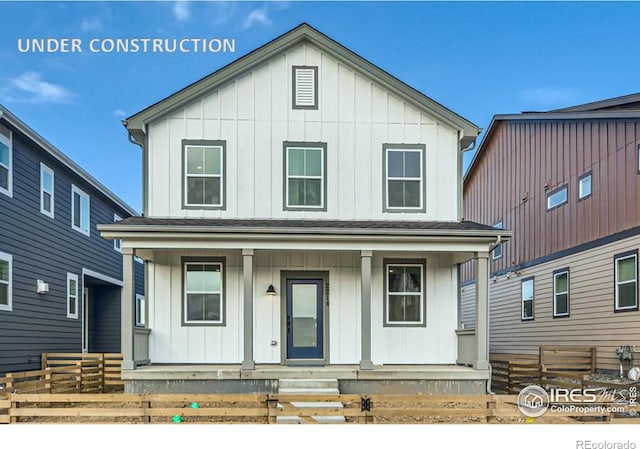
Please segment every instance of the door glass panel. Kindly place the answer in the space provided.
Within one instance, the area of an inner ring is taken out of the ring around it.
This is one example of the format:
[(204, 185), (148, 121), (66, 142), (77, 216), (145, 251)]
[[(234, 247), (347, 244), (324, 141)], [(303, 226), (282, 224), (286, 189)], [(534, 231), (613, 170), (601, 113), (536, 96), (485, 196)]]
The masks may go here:
[(317, 322), (318, 318), (317, 313), (317, 285), (313, 284), (292, 284), (292, 338), (294, 347), (317, 347)]

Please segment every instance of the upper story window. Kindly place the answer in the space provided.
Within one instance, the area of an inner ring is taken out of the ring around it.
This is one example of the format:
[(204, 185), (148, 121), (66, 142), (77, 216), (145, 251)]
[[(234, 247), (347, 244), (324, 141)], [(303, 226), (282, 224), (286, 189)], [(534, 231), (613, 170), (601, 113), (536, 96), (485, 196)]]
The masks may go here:
[(0, 310), (8, 311), (12, 311), (12, 256), (6, 253), (0, 252)]
[(88, 236), (90, 235), (90, 196), (73, 184), (72, 186), (72, 195), (71, 199), (72, 209), (72, 221), (71, 219), (72, 228)]
[(55, 176), (53, 170), (43, 163), (40, 163), (40, 212), (54, 219), (54, 184)]
[(588, 172), (580, 177), (578, 180), (578, 190), (579, 200), (587, 198), (591, 196), (592, 190), (592, 173)]
[(12, 195), (12, 132), (8, 129), (0, 125), (0, 192), (11, 197)]
[(225, 209), (225, 175), (226, 141), (190, 141), (184, 140), (183, 145), (183, 208), (212, 209)]
[(638, 310), (638, 268), (637, 264), (638, 254), (637, 250), (617, 255), (614, 257), (615, 263), (614, 272), (615, 270), (615, 312), (625, 311)]
[(284, 142), (284, 169), (285, 173), (284, 192), (284, 210), (326, 210), (326, 191), (327, 187), (326, 178), (326, 143), (293, 142)]
[(567, 190), (568, 192), (567, 186), (565, 185), (547, 194), (547, 210), (550, 210), (560, 206), (566, 203), (568, 199)]
[(318, 67), (314, 66), (292, 66), (292, 75), (293, 109), (318, 109), (318, 87), (317, 83)]
[(521, 318), (523, 321), (530, 320), (534, 320), (534, 279), (533, 277), (524, 279), (521, 282)]
[[(502, 257), (503, 253), (503, 244), (501, 243), (495, 247), (492, 253), (492, 257), (494, 260)], [(504, 221), (500, 220), (493, 225), (494, 228), (502, 230), (503, 229), (503, 222)]]
[(383, 144), (384, 158), (384, 174), (385, 178), (384, 195), (384, 212), (425, 212), (424, 195), (424, 163), (425, 145)]
[(425, 284), (424, 279), (425, 265), (424, 261), (399, 260), (385, 261), (385, 281), (384, 326), (425, 326)]
[[(119, 239), (114, 239), (114, 249), (119, 252), (122, 252), (122, 241)], [(123, 219), (118, 214), (114, 214), (113, 220), (115, 224), (115, 222), (118, 222)]]

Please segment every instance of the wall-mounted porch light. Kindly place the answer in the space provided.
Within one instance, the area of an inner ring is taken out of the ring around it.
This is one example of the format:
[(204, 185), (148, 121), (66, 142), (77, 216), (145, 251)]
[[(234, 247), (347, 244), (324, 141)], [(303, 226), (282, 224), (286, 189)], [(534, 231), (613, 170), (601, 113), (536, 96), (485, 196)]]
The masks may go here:
[(274, 296), (276, 295), (276, 291), (274, 286), (272, 285), (274, 284), (270, 284), (267, 289), (266, 294), (270, 296)]

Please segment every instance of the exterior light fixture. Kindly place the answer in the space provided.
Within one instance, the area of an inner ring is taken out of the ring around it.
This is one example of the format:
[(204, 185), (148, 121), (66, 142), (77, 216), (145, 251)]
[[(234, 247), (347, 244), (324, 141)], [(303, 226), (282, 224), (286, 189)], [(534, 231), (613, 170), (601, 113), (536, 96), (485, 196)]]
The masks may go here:
[(270, 296), (274, 296), (276, 295), (276, 291), (274, 286), (271, 284), (270, 284), (267, 289), (266, 294)]

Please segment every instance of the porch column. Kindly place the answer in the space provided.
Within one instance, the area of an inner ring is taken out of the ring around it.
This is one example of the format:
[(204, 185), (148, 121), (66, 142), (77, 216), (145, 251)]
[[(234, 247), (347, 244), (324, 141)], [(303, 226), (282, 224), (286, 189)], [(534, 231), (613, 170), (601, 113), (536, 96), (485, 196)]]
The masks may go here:
[(255, 364), (253, 356), (253, 295), (254, 291), (253, 284), (254, 249), (242, 249), (243, 265), (243, 303), (244, 329), (243, 333), (244, 337), (244, 356), (241, 368), (247, 370), (251, 370), (255, 368)]
[(373, 369), (373, 364), (371, 358), (371, 296), (372, 274), (372, 250), (362, 250), (361, 253), (361, 354), (360, 369), (367, 370)]
[(489, 369), (489, 311), (488, 290), (489, 268), (488, 260), (489, 256), (488, 252), (480, 252), (475, 254), (476, 304), (476, 328), (475, 326), (477, 351), (476, 360), (474, 364), (474, 369)]
[(121, 337), (122, 369), (135, 369), (133, 346), (134, 347), (133, 333), (134, 325), (134, 309), (135, 287), (135, 269), (134, 250), (129, 248), (122, 248), (123, 262), (123, 285), (121, 291)]

